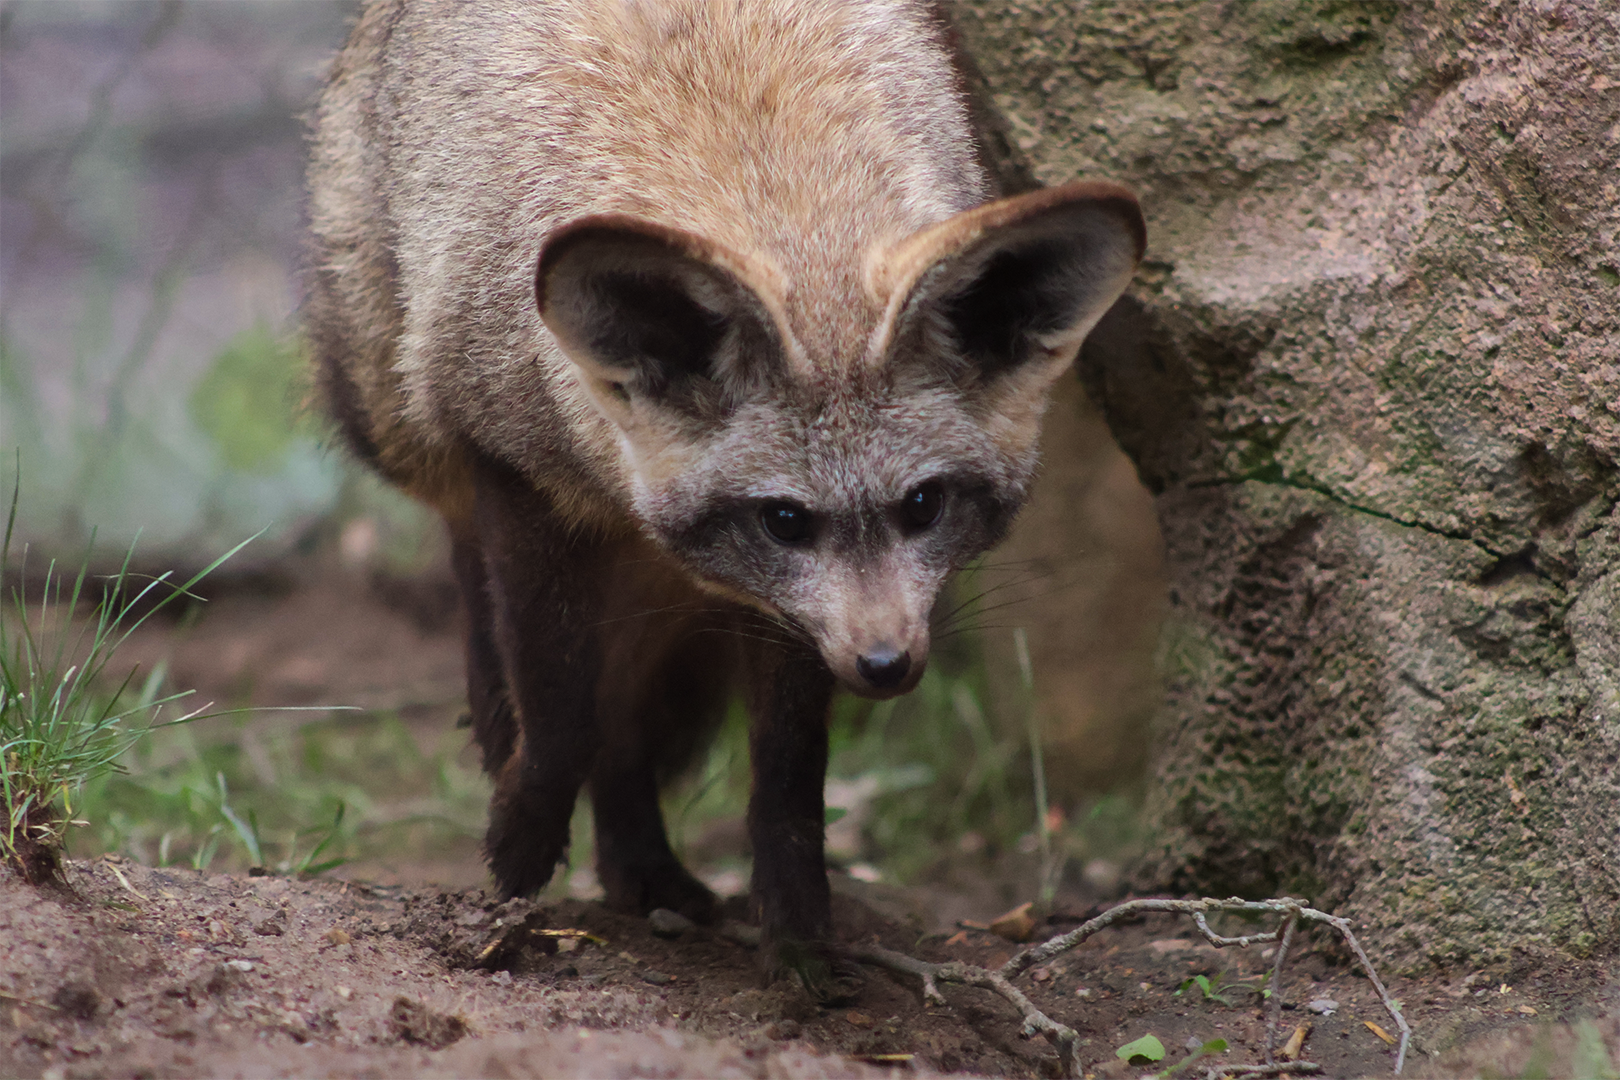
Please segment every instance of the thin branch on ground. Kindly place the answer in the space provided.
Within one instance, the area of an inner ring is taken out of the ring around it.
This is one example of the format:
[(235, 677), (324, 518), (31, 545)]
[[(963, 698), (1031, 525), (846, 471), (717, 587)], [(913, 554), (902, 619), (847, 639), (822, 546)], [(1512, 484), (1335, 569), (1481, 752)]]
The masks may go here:
[(1290, 914), (1283, 927), (1271, 975), (1264, 1055), (1266, 1065), (1274, 1064), (1275, 1040), (1282, 1002), (1281, 985), (1282, 972), (1298, 920), (1297, 914)]
[[(1025, 1034), (1044, 1036), (1058, 1052), (1065, 1076), (1078, 1076), (1078, 1032), (1049, 1018), (1012, 984), (1012, 978), (1079, 945), (1104, 928), (1123, 919), (1150, 912), (1191, 915), (1203, 936), (1218, 948), (1275, 942), (1279, 946), (1272, 974), (1270, 1007), (1267, 1020), (1264, 1063), (1247, 1065), (1221, 1065), (1212, 1072), (1237, 1076), (1294, 1075), (1321, 1072), (1320, 1066), (1306, 1061), (1279, 1063), (1273, 1057), (1280, 1006), (1279, 981), (1298, 922), (1325, 924), (1338, 932), (1357, 959), (1400, 1032), (1393, 1072), (1400, 1075), (1412, 1031), (1345, 919), (1309, 907), (1307, 901), (1291, 898), (1252, 901), (1234, 897), (1223, 900), (1208, 898), (1197, 900), (1143, 899), (1123, 902), (1067, 933), (1019, 952), (995, 971), (959, 961), (932, 963), (876, 946), (855, 947), (849, 953), (856, 960), (921, 978), (925, 999), (943, 1005), (938, 983), (958, 983), (992, 990), (1016, 1007), (1023, 1017)], [(1225, 938), (1211, 930), (1206, 917), (1213, 912), (1281, 915), (1285, 919), (1274, 932)]]
[(1216, 1065), (1206, 1068), (1204, 1075), (1205, 1080), (1220, 1080), (1225, 1077), (1255, 1077), (1297, 1075), (1312, 1075), (1322, 1072), (1322, 1067), (1316, 1063), (1301, 1061), (1293, 1062), (1232, 1065)]
[(53, 1011), (63, 1011), (57, 1005), (23, 996), (0, 992), (0, 999), (16, 1002), (26, 1006), (46, 1009)]

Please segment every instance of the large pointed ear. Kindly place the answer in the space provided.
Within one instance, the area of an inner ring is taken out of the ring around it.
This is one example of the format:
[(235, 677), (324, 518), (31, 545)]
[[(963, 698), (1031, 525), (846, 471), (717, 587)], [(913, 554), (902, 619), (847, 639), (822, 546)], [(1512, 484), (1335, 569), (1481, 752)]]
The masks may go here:
[(604, 413), (624, 427), (632, 426), (632, 414), (648, 408), (706, 420), (721, 417), (776, 377), (784, 362), (782, 341), (767, 272), (699, 236), (628, 215), (614, 214), (583, 218), (556, 231), (544, 246), (537, 269), (536, 293), (540, 316), (569, 359), (582, 370), (586, 387)]
[(1127, 189), (1109, 183), (1081, 182), (996, 201), (954, 216), (909, 238), (870, 270), (873, 289), (890, 297), (889, 362), (902, 377), (947, 378), (962, 385), (980, 387), (994, 399), (1040, 395), (1073, 359), (1088, 332), (1125, 289), (1145, 249), (1146, 229), (1137, 200)]

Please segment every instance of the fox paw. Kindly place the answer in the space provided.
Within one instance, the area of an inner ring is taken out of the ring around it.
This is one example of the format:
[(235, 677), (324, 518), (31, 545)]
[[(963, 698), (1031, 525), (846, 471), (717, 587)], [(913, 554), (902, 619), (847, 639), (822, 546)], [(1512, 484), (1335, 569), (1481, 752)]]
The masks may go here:
[(679, 864), (674, 862), (651, 868), (599, 867), (598, 871), (602, 881), (608, 905), (617, 910), (643, 915), (660, 908), (675, 911), (697, 923), (705, 925), (715, 923), (719, 913), (718, 901), (713, 893)]
[(841, 955), (825, 943), (789, 940), (780, 940), (765, 949), (768, 980), (784, 977), (794, 980), (817, 1005), (826, 1007), (847, 1004), (857, 997), (864, 984), (859, 965)]

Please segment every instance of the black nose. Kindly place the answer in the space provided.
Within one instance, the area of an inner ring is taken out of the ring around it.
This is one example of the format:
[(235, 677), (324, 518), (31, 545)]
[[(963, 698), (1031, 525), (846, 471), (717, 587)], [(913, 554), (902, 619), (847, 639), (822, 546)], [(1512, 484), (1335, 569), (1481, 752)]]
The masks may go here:
[(885, 689), (899, 684), (909, 671), (911, 660), (909, 652), (901, 652), (888, 647), (879, 647), (869, 654), (858, 657), (856, 663), (857, 672), (874, 688)]

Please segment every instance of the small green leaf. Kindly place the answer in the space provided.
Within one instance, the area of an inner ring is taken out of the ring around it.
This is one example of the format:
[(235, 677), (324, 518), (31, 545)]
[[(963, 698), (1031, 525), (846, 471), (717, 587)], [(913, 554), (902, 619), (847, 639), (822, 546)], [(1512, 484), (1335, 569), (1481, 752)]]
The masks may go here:
[(1156, 1036), (1149, 1034), (1117, 1048), (1116, 1056), (1129, 1063), (1136, 1063), (1136, 1059), (1140, 1058), (1149, 1063), (1162, 1060), (1166, 1054), (1164, 1046)]
[(830, 825), (840, 820), (848, 814), (848, 809), (840, 807), (825, 807), (825, 824)]
[(1198, 1051), (1199, 1055), (1206, 1055), (1220, 1053), (1224, 1053), (1228, 1048), (1228, 1042), (1223, 1038), (1216, 1038), (1205, 1043)]

